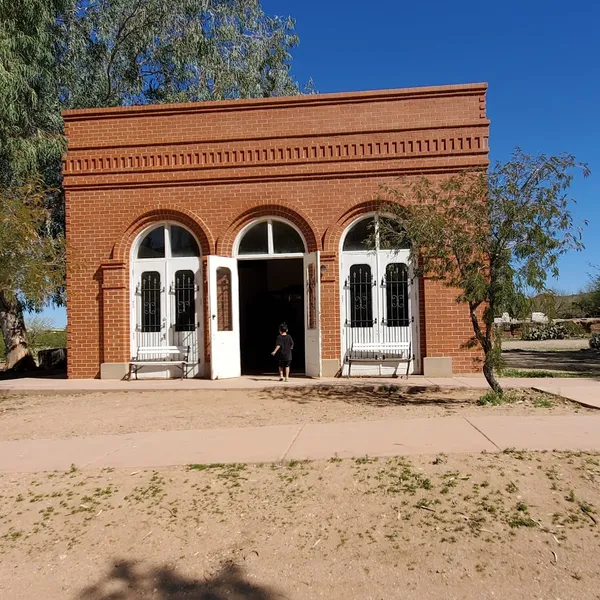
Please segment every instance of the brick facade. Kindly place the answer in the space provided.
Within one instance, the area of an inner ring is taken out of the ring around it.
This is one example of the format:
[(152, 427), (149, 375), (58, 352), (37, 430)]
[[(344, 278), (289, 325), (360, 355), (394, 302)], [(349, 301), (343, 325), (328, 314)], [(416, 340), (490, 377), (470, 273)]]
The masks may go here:
[[(321, 95), (303, 97), (67, 111), (64, 115), (69, 147), (63, 164), (66, 194), (68, 257), (68, 322), (69, 378), (98, 377), (101, 363), (126, 363), (130, 356), (130, 280), (129, 253), (136, 236), (151, 223), (166, 220), (182, 223), (196, 235), (203, 255), (231, 256), (237, 233), (251, 221), (261, 216), (284, 217), (301, 229), (310, 251), (321, 250), (321, 263), (327, 266), (321, 281), (322, 359), (340, 359), (339, 243), (344, 230), (357, 217), (376, 208), (380, 184), (393, 184), (399, 176), (415, 177), (424, 174), (435, 179), (465, 168), (487, 168), (489, 124), (485, 108), (486, 84), (476, 84), (374, 92)], [(420, 282), (420, 352), (423, 357), (452, 357), (454, 373), (475, 372), (479, 354), (462, 346), (473, 334), (465, 307), (455, 302), (456, 293), (430, 280)]]

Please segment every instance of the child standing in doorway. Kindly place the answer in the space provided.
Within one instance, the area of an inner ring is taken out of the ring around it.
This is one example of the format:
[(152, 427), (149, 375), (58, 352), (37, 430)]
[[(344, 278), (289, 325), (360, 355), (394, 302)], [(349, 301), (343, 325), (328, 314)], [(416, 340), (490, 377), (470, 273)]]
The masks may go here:
[(276, 339), (276, 346), (274, 350), (271, 354), (274, 356), (277, 355), (279, 363), (279, 369), (280, 381), (288, 381), (290, 370), (290, 366), (292, 358), (292, 351), (294, 347), (294, 343), (292, 338), (288, 333), (288, 328), (286, 323), (282, 323), (279, 328), (279, 334)]

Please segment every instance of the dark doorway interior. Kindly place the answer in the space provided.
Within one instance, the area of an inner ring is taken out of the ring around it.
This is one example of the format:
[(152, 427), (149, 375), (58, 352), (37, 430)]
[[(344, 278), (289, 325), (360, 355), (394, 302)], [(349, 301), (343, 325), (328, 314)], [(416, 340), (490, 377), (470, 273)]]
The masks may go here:
[(278, 330), (279, 324), (285, 321), (294, 340), (295, 346), (293, 354), (292, 374), (304, 373), (305, 367), (303, 259), (267, 259), (267, 260), (238, 261), (240, 300), (240, 333), (242, 374), (277, 373), (277, 361), (269, 354), (273, 350)]

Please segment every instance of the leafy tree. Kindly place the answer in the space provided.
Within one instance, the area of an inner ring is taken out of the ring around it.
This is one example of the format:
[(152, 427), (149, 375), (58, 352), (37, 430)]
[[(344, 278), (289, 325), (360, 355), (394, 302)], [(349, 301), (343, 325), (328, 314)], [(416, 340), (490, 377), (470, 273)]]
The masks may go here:
[(68, 31), (63, 57), (62, 100), (68, 107), (90, 107), (129, 104), (177, 102), (290, 95), (299, 94), (299, 87), (289, 74), (290, 52), (298, 43), (292, 18), (268, 17), (257, 0), (86, 0), (78, 0), (74, 11), (64, 20)]
[(39, 308), (49, 295), (60, 289), (61, 280), (56, 278), (54, 255), (60, 255), (60, 239), (53, 239), (57, 232), (50, 218), (59, 195), (46, 186), (51, 182), (57, 184), (60, 172), (60, 157), (65, 147), (56, 80), (57, 66), (54, 45), (60, 33), (60, 26), (56, 20), (56, 13), (68, 7), (65, 0), (0, 0), (0, 138), (0, 324), (5, 344), (8, 367), (32, 368), (34, 362), (28, 349), (23, 318), (23, 308)]
[[(0, 192), (8, 203), (2, 219), (24, 218), (23, 223), (5, 221), (10, 256), (22, 256), (18, 276), (5, 276), (0, 291), (0, 325), (8, 352), (8, 367), (33, 365), (27, 342), (22, 309), (40, 309), (46, 301), (63, 302), (64, 285), (53, 261), (60, 255), (64, 225), (64, 195), (61, 188), (60, 159), (65, 147), (60, 109), (300, 94), (299, 87), (290, 74), (290, 52), (298, 43), (292, 19), (265, 16), (258, 0), (45, 0), (0, 0)], [(40, 277), (40, 268), (34, 262), (49, 253), (53, 256), (46, 278)], [(23, 250), (36, 234), (36, 250), (25, 258)], [(11, 263), (3, 252), (0, 273), (8, 273)]]
[(577, 304), (579, 308), (583, 311), (585, 317), (600, 317), (600, 267), (596, 267), (596, 274), (591, 274), (588, 289), (586, 292)]
[(411, 185), (386, 189), (387, 195), (392, 201), (382, 208), (382, 214), (392, 214), (404, 227), (398, 228), (391, 219), (380, 219), (380, 236), (393, 247), (410, 238), (420, 274), (445, 282), (447, 286), (457, 290), (457, 302), (467, 304), (474, 334), (469, 344), (478, 345), (484, 353), (483, 372), (491, 388), (498, 394), (504, 393), (493, 372), (499, 350), (493, 339), (493, 321), (499, 307), (510, 303), (510, 299), (527, 290), (543, 291), (548, 275), (558, 276), (557, 259), (567, 251), (582, 249), (581, 228), (575, 226), (570, 210), (571, 199), (567, 194), (575, 169), (580, 168), (587, 177), (589, 170), (571, 155), (547, 156), (531, 156), (516, 148), (508, 162), (498, 164), (488, 172), (467, 172), (434, 182), (424, 178)]

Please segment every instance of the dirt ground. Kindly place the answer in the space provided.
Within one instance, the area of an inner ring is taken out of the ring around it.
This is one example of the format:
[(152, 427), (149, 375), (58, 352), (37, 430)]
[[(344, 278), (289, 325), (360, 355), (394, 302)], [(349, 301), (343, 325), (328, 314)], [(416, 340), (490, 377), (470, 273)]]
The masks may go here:
[(0, 475), (0, 597), (9, 600), (142, 600), (173, 600), (380, 599), (416, 598), (447, 600), (514, 598), (576, 600), (600, 599), (598, 556), (600, 541), (600, 455), (576, 453), (506, 453), (376, 460), (365, 458), (310, 463), (292, 462), (281, 465), (201, 465), (156, 471), (77, 471), (31, 475)]
[(441, 416), (554, 414), (583, 413), (589, 411), (576, 404), (550, 395), (531, 391), (524, 391), (519, 402), (497, 406), (477, 406), (477, 399), (483, 394), (481, 390), (457, 389), (434, 389), (419, 387), (405, 389), (382, 386), (358, 388), (332, 387), (293, 388), (277, 387), (255, 391), (232, 391), (124, 392), (84, 394), (76, 395), (0, 396), (0, 440), (63, 438), (105, 434), (229, 427), (241, 427), (289, 424), (394, 419)]
[(588, 339), (572, 339), (566, 340), (528, 341), (516, 340), (504, 340), (502, 344), (503, 351), (502, 356), (507, 367), (512, 368), (556, 371), (573, 374), (578, 374), (588, 376), (600, 376), (600, 352), (590, 349)]
[(549, 370), (589, 376), (600, 376), (600, 352), (589, 349), (580, 349), (544, 350), (540, 349), (526, 350), (512, 349), (514, 350), (503, 351), (502, 356), (507, 367), (522, 369)]

